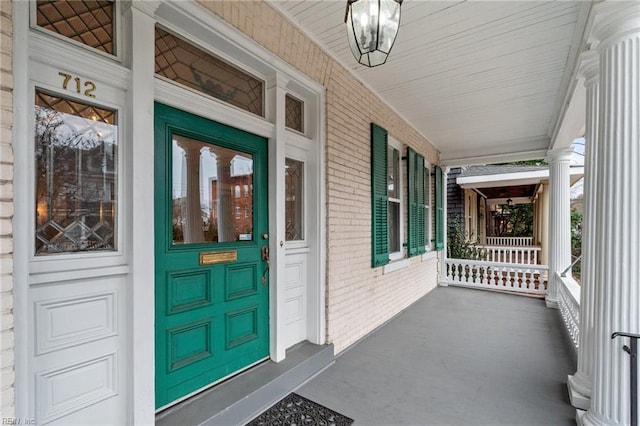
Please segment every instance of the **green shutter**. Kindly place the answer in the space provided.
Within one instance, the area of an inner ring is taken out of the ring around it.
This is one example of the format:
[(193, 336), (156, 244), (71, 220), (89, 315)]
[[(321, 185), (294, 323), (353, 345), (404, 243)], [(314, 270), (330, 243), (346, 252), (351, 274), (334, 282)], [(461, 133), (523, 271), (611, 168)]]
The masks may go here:
[(417, 255), (417, 236), (418, 232), (417, 213), (417, 205), (416, 188), (417, 184), (416, 177), (417, 174), (415, 164), (417, 155), (413, 149), (407, 147), (407, 161), (408, 203), (408, 214), (407, 229), (408, 239), (407, 244), (409, 257)]
[(371, 171), (372, 193), (372, 267), (377, 267), (389, 263), (388, 234), (388, 192), (387, 185), (387, 131), (371, 122)]
[(418, 154), (412, 148), (407, 148), (408, 203), (408, 223), (407, 227), (408, 235), (408, 253), (410, 257), (420, 254), (425, 253), (425, 196), (424, 161), (424, 157)]
[(417, 154), (416, 161), (416, 178), (417, 218), (416, 220), (417, 224), (417, 237), (416, 246), (417, 254), (423, 254), (426, 250), (426, 228), (427, 224), (425, 218), (426, 201), (425, 198), (425, 178), (424, 171), (425, 161), (423, 156)]
[(441, 167), (435, 167), (435, 206), (435, 222), (436, 227), (435, 232), (435, 246), (437, 250), (442, 250), (444, 246), (444, 194), (445, 188), (443, 178), (443, 173)]

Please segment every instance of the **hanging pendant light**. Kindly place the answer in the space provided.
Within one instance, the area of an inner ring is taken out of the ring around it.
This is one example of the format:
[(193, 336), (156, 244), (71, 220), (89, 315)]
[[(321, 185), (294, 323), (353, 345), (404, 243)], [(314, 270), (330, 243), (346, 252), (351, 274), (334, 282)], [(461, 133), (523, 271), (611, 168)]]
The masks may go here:
[(349, 43), (352, 53), (358, 62), (369, 67), (377, 66), (385, 63), (396, 38), (400, 22), (400, 8), (403, 0), (347, 0), (347, 7), (345, 15)]

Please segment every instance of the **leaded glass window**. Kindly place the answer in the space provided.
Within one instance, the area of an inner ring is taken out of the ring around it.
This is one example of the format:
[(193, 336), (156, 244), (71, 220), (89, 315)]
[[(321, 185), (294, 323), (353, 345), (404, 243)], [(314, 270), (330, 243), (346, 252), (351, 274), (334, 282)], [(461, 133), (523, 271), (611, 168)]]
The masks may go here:
[(290, 158), (285, 158), (285, 209), (286, 241), (304, 240), (303, 216), (304, 210), (304, 200), (303, 196), (304, 180), (304, 163)]
[(118, 135), (116, 111), (48, 94), (38, 90), (35, 99), (35, 162), (36, 169), (35, 254), (41, 255), (58, 253), (115, 250), (117, 183), (117, 153)]
[(37, 0), (36, 5), (36, 22), (38, 26), (91, 47), (112, 55), (116, 54), (114, 30), (115, 1), (97, 1)]
[(156, 26), (155, 35), (155, 72), (159, 75), (245, 110), (260, 116), (264, 116), (264, 86), (263, 82), (214, 56), (160, 28)]
[(303, 115), (304, 106), (303, 102), (289, 95), (285, 95), (285, 125), (289, 128), (298, 131), (302, 133), (304, 130), (304, 113)]

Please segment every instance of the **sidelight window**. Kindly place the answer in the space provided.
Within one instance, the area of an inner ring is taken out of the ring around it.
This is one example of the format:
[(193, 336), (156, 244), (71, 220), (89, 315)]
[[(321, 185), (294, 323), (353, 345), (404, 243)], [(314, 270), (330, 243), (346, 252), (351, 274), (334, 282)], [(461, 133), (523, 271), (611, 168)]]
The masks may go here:
[(36, 168), (35, 253), (41, 255), (70, 252), (116, 250), (115, 234), (116, 224), (118, 127), (116, 111), (53, 95), (37, 90), (35, 101), (35, 158)]
[(304, 162), (295, 160), (290, 158), (285, 158), (285, 211), (286, 241), (304, 240), (304, 234), (303, 221), (304, 207), (303, 189), (304, 187)]

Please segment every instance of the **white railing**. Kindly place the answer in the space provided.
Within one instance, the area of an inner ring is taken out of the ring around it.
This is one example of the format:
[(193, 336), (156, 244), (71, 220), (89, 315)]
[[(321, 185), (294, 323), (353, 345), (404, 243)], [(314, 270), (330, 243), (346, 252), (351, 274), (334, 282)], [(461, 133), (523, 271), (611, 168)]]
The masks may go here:
[(491, 262), (479, 260), (446, 259), (446, 282), (450, 285), (496, 290), (537, 295), (544, 295), (546, 291), (548, 265), (517, 264), (513, 263)]
[(533, 237), (491, 237), (486, 237), (488, 245), (509, 246), (527, 246), (533, 244)]
[(580, 321), (579, 317), (580, 305), (580, 286), (572, 277), (563, 277), (556, 271), (556, 277), (559, 283), (558, 296), (558, 307), (566, 329), (568, 334), (571, 339), (573, 346), (577, 352), (579, 340), (579, 327)]
[(538, 264), (538, 254), (541, 250), (541, 248), (537, 246), (502, 246), (486, 245), (484, 246), (478, 246), (484, 252), (484, 260), (492, 262), (529, 264)]

